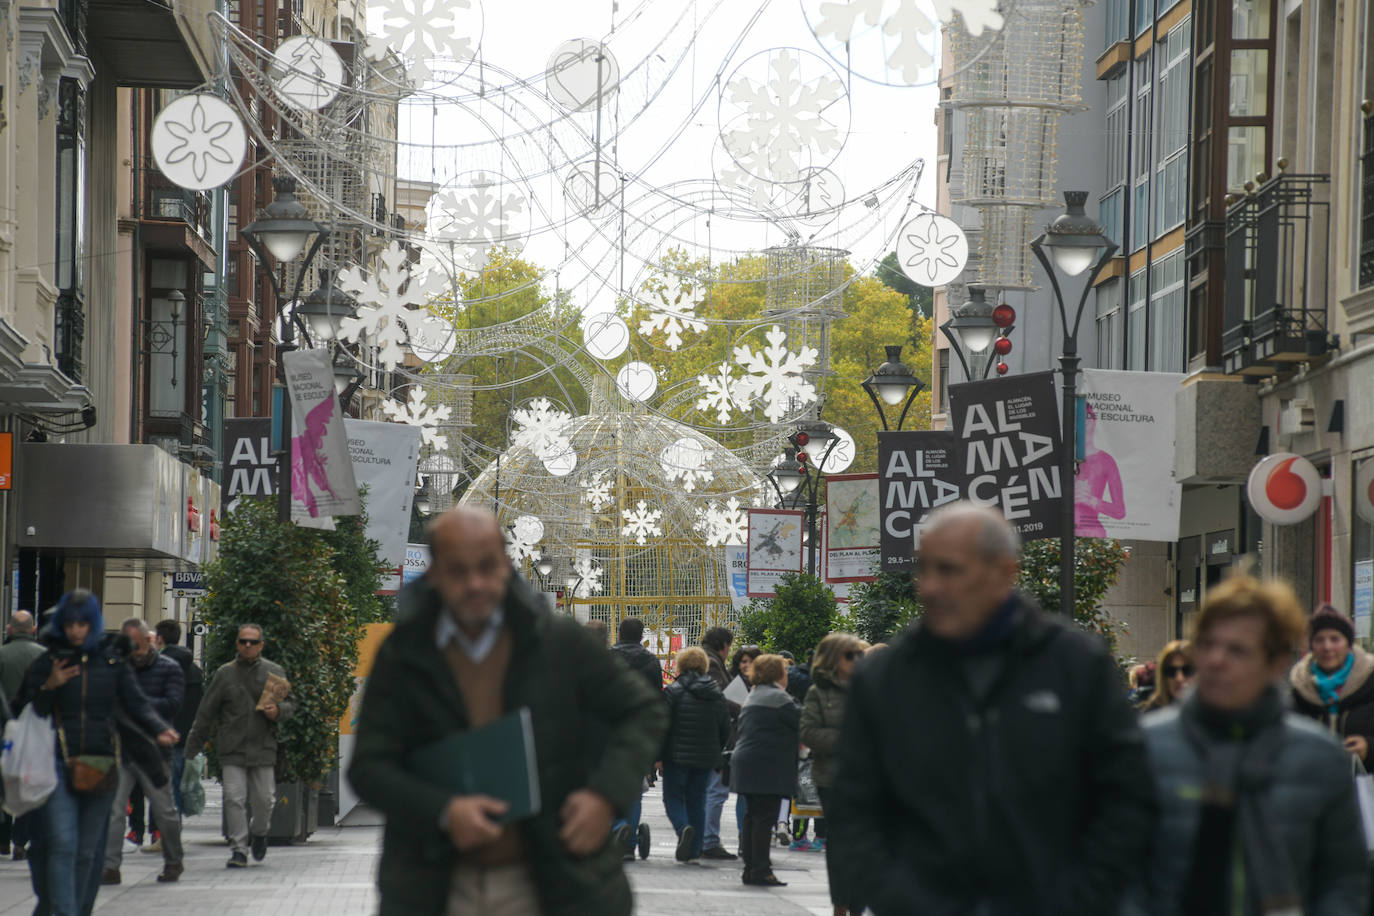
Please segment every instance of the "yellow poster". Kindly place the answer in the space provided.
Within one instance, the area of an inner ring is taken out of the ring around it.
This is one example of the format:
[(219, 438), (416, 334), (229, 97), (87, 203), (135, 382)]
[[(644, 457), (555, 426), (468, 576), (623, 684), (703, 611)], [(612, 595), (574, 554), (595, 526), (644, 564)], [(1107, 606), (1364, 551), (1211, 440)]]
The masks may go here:
[(366, 624), (364, 635), (360, 641), (358, 659), (354, 672), (355, 688), (346, 713), (340, 721), (340, 735), (353, 735), (360, 711), (363, 694), (379, 649), (394, 627), (391, 623)]

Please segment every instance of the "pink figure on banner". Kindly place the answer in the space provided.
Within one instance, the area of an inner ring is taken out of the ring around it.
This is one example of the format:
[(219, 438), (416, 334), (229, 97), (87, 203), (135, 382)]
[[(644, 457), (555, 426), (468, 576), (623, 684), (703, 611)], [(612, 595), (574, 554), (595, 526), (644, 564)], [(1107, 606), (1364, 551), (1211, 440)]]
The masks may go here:
[(333, 416), (335, 401), (331, 398), (327, 398), (307, 413), (305, 420), (305, 432), (301, 435), (293, 438), (292, 465), (293, 497), (301, 500), (312, 518), (319, 516), (319, 508), (312, 489), (312, 483), (332, 498), (337, 498), (331, 486), (321, 449), (329, 423)]
[(1094, 439), (1097, 412), (1090, 403), (1084, 409), (1081, 437), (1084, 458), (1079, 462), (1075, 485), (1075, 527), (1077, 535), (1088, 537), (1106, 537), (1107, 533), (1100, 519), (1102, 515), (1118, 520), (1125, 518), (1126, 510), (1123, 485), (1116, 460), (1108, 453), (1097, 448)]

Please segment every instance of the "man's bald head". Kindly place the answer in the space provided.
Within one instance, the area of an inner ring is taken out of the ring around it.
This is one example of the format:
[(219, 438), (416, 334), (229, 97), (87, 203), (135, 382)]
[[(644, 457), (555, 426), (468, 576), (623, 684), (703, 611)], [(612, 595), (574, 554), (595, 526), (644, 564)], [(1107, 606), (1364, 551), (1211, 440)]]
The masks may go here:
[(1013, 592), (1019, 569), (1020, 542), (1015, 530), (995, 509), (961, 501), (944, 507), (932, 514), (922, 529), (916, 561), (917, 592), (925, 608), (924, 621), (932, 633), (946, 639), (961, 641), (976, 636)]
[(19, 610), (11, 618), (8, 625), (8, 631), (11, 636), (32, 635), (36, 628), (36, 622), (33, 614), (25, 610)]
[(491, 512), (473, 507), (462, 506), (446, 511), (432, 522), (426, 532), (432, 557), (426, 575), (460, 628), (472, 635), (481, 631), (504, 599), (512, 571), (498, 519)]

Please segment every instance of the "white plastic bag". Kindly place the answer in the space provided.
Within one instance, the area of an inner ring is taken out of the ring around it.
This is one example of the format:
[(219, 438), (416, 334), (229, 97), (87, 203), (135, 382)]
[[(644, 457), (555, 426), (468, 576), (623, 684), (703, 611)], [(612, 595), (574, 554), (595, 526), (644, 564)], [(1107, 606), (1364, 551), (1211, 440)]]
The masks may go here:
[(1367, 853), (1374, 854), (1374, 777), (1369, 774), (1357, 756), (1353, 761), (1358, 802), (1360, 806)]
[(4, 809), (16, 817), (42, 806), (56, 788), (58, 780), (54, 730), (50, 718), (38, 715), (31, 704), (26, 707), (19, 717), (6, 724), (3, 735), (3, 745), (0, 754), (0, 773), (3, 777)]

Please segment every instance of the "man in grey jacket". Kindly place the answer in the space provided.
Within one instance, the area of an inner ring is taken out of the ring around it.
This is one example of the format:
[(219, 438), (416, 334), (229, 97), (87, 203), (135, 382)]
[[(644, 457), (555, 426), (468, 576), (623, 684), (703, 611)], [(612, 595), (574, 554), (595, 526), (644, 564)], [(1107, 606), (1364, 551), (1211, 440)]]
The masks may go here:
[(247, 867), (250, 842), (245, 804), (252, 803), (251, 852), (257, 862), (265, 858), (269, 824), (275, 801), (275, 765), (278, 741), (277, 727), (295, 711), (295, 702), (291, 695), (257, 709), (269, 676), (287, 678), (281, 666), (261, 657), (264, 644), (263, 630), (259, 625), (246, 623), (238, 627), (236, 659), (218, 668), (202, 701), (186, 745), (187, 759), (199, 754), (212, 733), (221, 763), (226, 825), (233, 850), (226, 866), (232, 868)]
[[(0, 691), (11, 700), (17, 697), (26, 671), (36, 658), (44, 654), (44, 649), (36, 640), (36, 624), (34, 615), (25, 610), (19, 610), (12, 616), (6, 629), (7, 638), (0, 650)], [(14, 861), (21, 861), (26, 858), (29, 835), (28, 823), (24, 818), (14, 819), (6, 812), (0, 810), (0, 856), (10, 855), (12, 844)], [(12, 712), (7, 708), (0, 716), (7, 716)]]
[(1130, 916), (1196, 916), (1233, 913), (1356, 916), (1365, 912), (1369, 878), (1365, 844), (1349, 755), (1314, 722), (1286, 711), (1279, 683), (1305, 631), (1304, 615), (1290, 587), (1237, 576), (1210, 591), (1196, 623), (1194, 688), (1182, 705), (1149, 715), (1145, 726), (1149, 759), (1161, 810), (1144, 869), (1128, 895), (1124, 912)]

